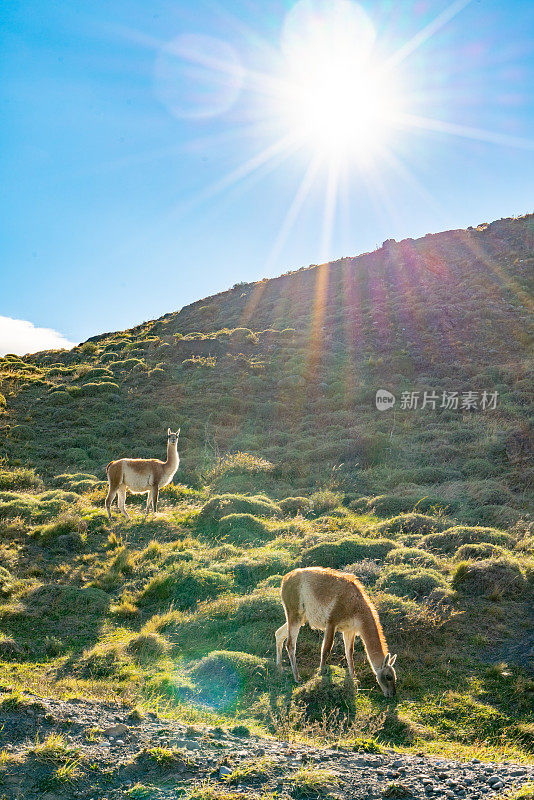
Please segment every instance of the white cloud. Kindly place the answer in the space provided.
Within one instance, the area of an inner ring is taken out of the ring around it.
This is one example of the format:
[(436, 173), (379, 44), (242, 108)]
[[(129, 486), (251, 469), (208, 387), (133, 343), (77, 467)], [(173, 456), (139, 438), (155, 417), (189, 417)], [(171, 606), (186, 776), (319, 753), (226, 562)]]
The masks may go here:
[(0, 356), (11, 353), (22, 355), (48, 349), (70, 349), (76, 344), (68, 340), (61, 334), (52, 329), (37, 327), (30, 321), (14, 319), (9, 317), (0, 316)]

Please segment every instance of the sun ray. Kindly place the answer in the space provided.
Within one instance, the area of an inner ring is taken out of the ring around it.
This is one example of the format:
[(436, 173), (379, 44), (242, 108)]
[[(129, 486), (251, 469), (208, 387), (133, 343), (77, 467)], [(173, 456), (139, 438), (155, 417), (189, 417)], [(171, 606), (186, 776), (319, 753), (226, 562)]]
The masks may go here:
[(405, 183), (413, 188), (427, 203), (433, 207), (435, 211), (441, 215), (445, 215), (445, 209), (442, 204), (438, 202), (436, 198), (417, 178), (404, 161), (397, 157), (395, 153), (390, 148), (384, 147), (381, 151), (381, 158), (389, 164), (405, 182)]
[(530, 150), (534, 148), (534, 139), (527, 138), (498, 133), (475, 127), (442, 121), (416, 115), (403, 113), (396, 115), (396, 121), (404, 126), (442, 133), (498, 145)]
[(393, 55), (386, 59), (383, 65), (384, 70), (389, 70), (403, 61), (429, 39), (472, 2), (472, 0), (456, 0), (437, 16), (437, 17), (397, 50)]
[(318, 172), (319, 164), (319, 159), (316, 155), (310, 162), (298, 187), (292, 202), (286, 213), (282, 224), (267, 258), (266, 263), (266, 269), (269, 270), (280, 254), (297, 219), (302, 209), (304, 203), (309, 194)]

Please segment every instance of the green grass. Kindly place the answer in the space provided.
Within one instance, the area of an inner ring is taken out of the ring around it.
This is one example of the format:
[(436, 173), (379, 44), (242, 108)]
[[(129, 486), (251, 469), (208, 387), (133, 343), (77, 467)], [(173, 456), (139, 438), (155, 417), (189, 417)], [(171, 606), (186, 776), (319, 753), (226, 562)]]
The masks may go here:
[(338, 785), (339, 779), (336, 774), (332, 771), (324, 769), (311, 767), (302, 767), (296, 772), (292, 774), (288, 780), (291, 786), (292, 795), (297, 798), (328, 798)]
[[(444, 233), (432, 238), (432, 247), (447, 266), (446, 276), (431, 271), (430, 239), (401, 243), (353, 261), (342, 260), (325, 267), (327, 289), (319, 328), (316, 323), (316, 270), (302, 270), (256, 286), (249, 283), (127, 331), (102, 335), (69, 351), (0, 358), (0, 669), (12, 690), (2, 703), (26, 703), (25, 689), (61, 698), (74, 694), (153, 707), (194, 720), (217, 720), (319, 741), (374, 741), (379, 746), (489, 758), (532, 758), (531, 694), (523, 657), (510, 647), (525, 640), (534, 587), (534, 546), (527, 430), (532, 374), (527, 343), (528, 320), (521, 293), (531, 261), (531, 216), (464, 232), (465, 240)], [(376, 603), (391, 651), (398, 652), (399, 691), (394, 711), (387, 708), (358, 642), (355, 654), (360, 693), (354, 697), (345, 685), (344, 653), (338, 636), (331, 656), (332, 686), (316, 678), (321, 636), (304, 628), (299, 639), (299, 661), (307, 690), (294, 688), (285, 659), (282, 677), (273, 669), (274, 631), (284, 620), (278, 592), (282, 574), (304, 563), (354, 570)], [(181, 463), (176, 482), (162, 491), (158, 515), (144, 520), (141, 497), (128, 496), (131, 522), (104, 515), (105, 465), (117, 456), (164, 457), (166, 426), (181, 426)], [(499, 389), (499, 412), (463, 414), (444, 410), (378, 414), (374, 406), (375, 391), (381, 385), (395, 392)], [(502, 660), (509, 662), (510, 679), (486, 672)], [(434, 321), (445, 307), (449, 314), (450, 337)], [(406, 326), (405, 274), (414, 277)], [(473, 261), (471, 245), (483, 248), (487, 258)], [(327, 701), (328, 726), (320, 714), (321, 698)], [(383, 286), (383, 302), (376, 306), (376, 285)], [(470, 730), (463, 741), (454, 733)]]
[[(467, 528), (467, 560), (458, 561), (448, 545), (437, 549), (433, 537), (459, 527), (439, 516), (395, 517), (377, 525), (376, 519), (345, 508), (286, 522), (276, 515), (258, 518), (257, 537), (222, 543), (213, 538), (213, 523), (199, 521), (199, 511), (206, 506), (205, 493), (184, 493), (147, 522), (133, 505), (133, 520), (93, 529), (87, 522), (83, 549), (51, 549), (51, 534), (100, 514), (91, 494), (75, 493), (77, 513), (71, 518), (60, 509), (44, 523), (18, 522), (0, 546), (4, 548), (3, 595), (0, 599), (0, 631), (5, 642), (5, 668), (14, 691), (2, 699), (3, 708), (27, 705), (24, 689), (44, 691), (59, 698), (75, 691), (97, 698), (123, 698), (143, 708), (155, 708), (191, 721), (221, 720), (299, 740), (338, 742), (355, 749), (388, 747), (525, 759), (534, 752), (529, 682), (519, 662), (494, 671), (491, 645), (496, 636), (521, 638), (525, 608), (531, 603), (534, 562), (532, 539), (526, 532), (474, 526)], [(294, 687), (286, 659), (281, 677), (274, 666), (274, 632), (284, 619), (278, 588), (281, 576), (294, 565), (320, 559), (337, 566), (350, 559), (375, 600), (391, 650), (398, 653), (399, 687), (396, 708), (388, 708), (358, 642), (355, 655), (360, 694), (347, 682), (342, 643), (337, 637), (326, 675), (317, 675), (321, 636), (305, 628), (300, 632), (298, 657), (305, 684)], [(36, 503), (51, 490), (27, 492), (25, 496)], [(235, 496), (231, 504), (268, 501)], [(500, 548), (495, 557), (486, 558), (487, 546)], [(268, 530), (276, 537), (265, 541), (263, 530)]]

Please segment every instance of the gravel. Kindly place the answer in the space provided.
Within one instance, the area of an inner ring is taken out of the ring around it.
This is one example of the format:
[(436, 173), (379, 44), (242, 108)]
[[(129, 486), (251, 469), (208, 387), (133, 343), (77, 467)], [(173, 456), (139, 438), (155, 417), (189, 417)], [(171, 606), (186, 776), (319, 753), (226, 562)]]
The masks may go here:
[[(258, 776), (241, 774), (238, 786), (230, 786), (252, 800), (266, 792), (277, 792), (281, 800), (297, 796), (291, 776), (298, 770), (308, 767), (325, 769), (335, 775), (329, 795), (340, 800), (373, 800), (386, 797), (436, 798), (479, 800), (497, 798), (501, 792), (534, 781), (534, 766), (508, 762), (487, 764), (477, 759), (463, 762), (387, 751), (381, 754), (370, 754), (345, 748), (316, 748), (250, 735), (246, 737), (218, 728), (197, 728), (158, 718), (153, 712), (138, 720), (116, 704), (76, 700), (66, 702), (26, 695), (26, 704), (8, 713), (0, 713), (0, 747), (11, 756), (0, 768), (0, 794), (5, 800), (75, 798), (82, 800), (115, 800), (135, 796), (128, 790), (139, 783), (150, 786), (151, 800), (169, 800), (183, 796), (183, 789), (208, 781), (213, 785), (228, 788), (228, 777), (235, 769), (245, 767), (260, 759), (269, 761), (269, 768)], [(35, 758), (30, 751), (38, 738), (41, 743), (51, 734), (62, 734), (70, 751), (56, 761)], [(73, 757), (76, 761), (78, 775), (64, 786), (53, 777), (58, 765)], [(168, 756), (162, 762), (150, 751), (161, 747)]]

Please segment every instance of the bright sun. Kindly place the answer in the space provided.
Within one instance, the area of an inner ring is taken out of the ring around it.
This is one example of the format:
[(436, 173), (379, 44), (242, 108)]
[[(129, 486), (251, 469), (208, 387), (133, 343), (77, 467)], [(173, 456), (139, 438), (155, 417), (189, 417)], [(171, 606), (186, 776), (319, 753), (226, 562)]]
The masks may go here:
[(388, 137), (394, 115), (399, 109), (399, 91), (394, 87), (391, 74), (384, 71), (373, 57), (375, 33), (371, 22), (362, 7), (347, 0), (300, 0), (287, 15), (282, 36), (282, 49), (284, 57), (284, 73), (278, 88), (276, 101), (279, 113), (294, 136), (321, 156), (343, 159), (350, 157), (364, 160), (373, 154)]

